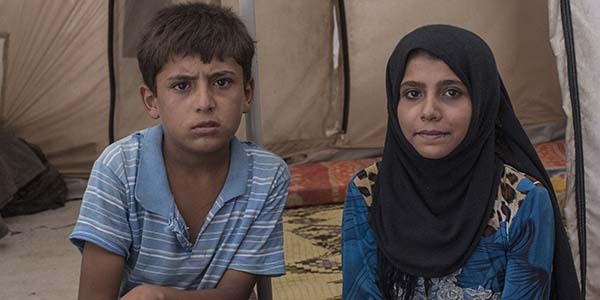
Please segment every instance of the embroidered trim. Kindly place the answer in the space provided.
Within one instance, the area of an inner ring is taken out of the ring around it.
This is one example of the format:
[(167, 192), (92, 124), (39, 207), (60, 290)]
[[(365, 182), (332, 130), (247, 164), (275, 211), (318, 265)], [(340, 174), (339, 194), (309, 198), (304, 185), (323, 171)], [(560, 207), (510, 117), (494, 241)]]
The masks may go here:
[(509, 229), (513, 219), (526, 197), (527, 191), (522, 192), (517, 189), (517, 187), (522, 180), (530, 180), (528, 176), (509, 165), (505, 165), (504, 173), (501, 179), (499, 187), (494, 209), (494, 215), (489, 221), (487, 225), (494, 228), (494, 230), (498, 230), (500, 224), (504, 221), (506, 222), (506, 228)]
[[(488, 236), (492, 235), (499, 229), (502, 222), (506, 221), (506, 228), (510, 228), (513, 217), (517, 214), (519, 208), (522, 204), (527, 194), (527, 191), (520, 191), (516, 188), (523, 179), (532, 181), (534, 185), (539, 185), (539, 182), (509, 165), (505, 165), (493, 211), (488, 223), (488, 227), (484, 231), (483, 235)], [(378, 163), (374, 163), (366, 168), (358, 171), (353, 181), (359, 190), (363, 197), (365, 202), (368, 207), (372, 204), (372, 191), (376, 181), (378, 173)]]

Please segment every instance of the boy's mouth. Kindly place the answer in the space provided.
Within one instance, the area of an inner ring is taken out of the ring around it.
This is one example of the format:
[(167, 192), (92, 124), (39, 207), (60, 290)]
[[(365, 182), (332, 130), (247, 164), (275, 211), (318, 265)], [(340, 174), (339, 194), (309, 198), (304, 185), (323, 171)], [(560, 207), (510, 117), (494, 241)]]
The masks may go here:
[(220, 126), (219, 122), (213, 121), (203, 121), (193, 125), (191, 129), (194, 133), (203, 135), (208, 134), (214, 133)]

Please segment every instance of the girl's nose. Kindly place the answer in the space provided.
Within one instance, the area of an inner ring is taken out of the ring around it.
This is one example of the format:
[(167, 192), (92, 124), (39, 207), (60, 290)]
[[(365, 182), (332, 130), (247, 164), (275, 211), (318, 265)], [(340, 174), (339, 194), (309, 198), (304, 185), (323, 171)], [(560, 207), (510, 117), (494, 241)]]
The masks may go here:
[(438, 101), (439, 100), (434, 97), (430, 96), (425, 99), (424, 99), (422, 112), (421, 113), (421, 120), (426, 121), (437, 121), (442, 118), (441, 117), (442, 115), (439, 109), (439, 105)]

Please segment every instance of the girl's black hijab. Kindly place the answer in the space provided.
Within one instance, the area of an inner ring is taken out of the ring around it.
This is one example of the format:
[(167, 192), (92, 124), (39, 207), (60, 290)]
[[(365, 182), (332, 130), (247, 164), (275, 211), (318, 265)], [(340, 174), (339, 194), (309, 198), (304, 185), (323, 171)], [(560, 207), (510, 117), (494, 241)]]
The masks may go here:
[[(506, 163), (539, 180), (549, 191), (554, 209), (556, 229), (552, 290), (553, 299), (579, 299), (579, 290), (570, 249), (552, 186), (543, 166), (511, 107), (510, 100), (498, 72), (492, 52), (485, 42), (472, 32), (448, 25), (428, 25), (415, 30), (400, 40), (388, 61), (386, 79), (388, 122), (384, 152), (373, 194), (373, 203), (370, 210), (369, 222), (375, 234), (379, 250), (378, 277), (381, 290), (386, 299), (395, 299), (394, 284), (411, 293), (418, 276), (429, 278), (446, 276), (456, 271), (463, 265), (477, 245), (492, 213), (501, 174)], [(446, 157), (439, 159), (429, 159), (421, 157), (402, 134), (396, 113), (400, 96), (400, 87), (409, 55), (417, 50), (423, 50), (444, 61), (468, 88), (472, 103), (472, 116), (467, 134), (462, 142)]]

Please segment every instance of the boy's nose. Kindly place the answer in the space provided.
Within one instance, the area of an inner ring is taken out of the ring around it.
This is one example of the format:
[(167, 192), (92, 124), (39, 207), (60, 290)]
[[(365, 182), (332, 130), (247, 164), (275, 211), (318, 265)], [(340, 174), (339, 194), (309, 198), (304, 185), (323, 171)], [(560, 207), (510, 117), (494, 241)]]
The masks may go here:
[(215, 109), (216, 105), (216, 102), (215, 102), (212, 94), (209, 88), (199, 88), (195, 94), (194, 95), (194, 100), (195, 110), (198, 112), (211, 112)]

